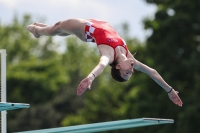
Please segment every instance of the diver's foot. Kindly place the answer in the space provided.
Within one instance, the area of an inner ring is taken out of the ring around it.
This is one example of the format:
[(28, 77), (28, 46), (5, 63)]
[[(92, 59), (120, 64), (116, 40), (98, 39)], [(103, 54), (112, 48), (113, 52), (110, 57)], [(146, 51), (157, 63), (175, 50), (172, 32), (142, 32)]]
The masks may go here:
[(36, 33), (36, 26), (34, 25), (28, 25), (27, 28), (37, 39), (38, 37), (39, 39), (40, 35)]

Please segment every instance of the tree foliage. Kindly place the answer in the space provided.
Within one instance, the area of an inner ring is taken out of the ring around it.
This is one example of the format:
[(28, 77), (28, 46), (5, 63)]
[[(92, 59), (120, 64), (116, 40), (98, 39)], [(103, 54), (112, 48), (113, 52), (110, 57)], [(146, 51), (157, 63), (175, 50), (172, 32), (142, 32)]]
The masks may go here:
[[(0, 26), (0, 38), (1, 36), (0, 45), (1, 49), (6, 49), (7, 53), (7, 101), (10, 102), (29, 103), (32, 107), (29, 109), (9, 111), (8, 120), (8, 132), (29, 130), (53, 127), (59, 127), (64, 116), (72, 113), (76, 113), (79, 108), (83, 107), (84, 103), (84, 96), (80, 97), (76, 96), (76, 87), (83, 77), (94, 67), (97, 62), (98, 55), (95, 56), (96, 50), (85, 43), (82, 43), (78, 40), (72, 37), (66, 40), (67, 47), (64, 53), (59, 53), (56, 49), (58, 45), (53, 40), (51, 37), (41, 37), (40, 39), (36, 39), (30, 34), (26, 28), (28, 24), (32, 23), (31, 17), (29, 15), (25, 15), (21, 21), (15, 15), (13, 22), (10, 24)], [(89, 63), (82, 64), (86, 59)], [(55, 119), (52, 121), (48, 120), (50, 119)]]
[[(153, 67), (154, 65), (164, 77), (175, 89), (179, 91), (183, 101), (183, 107), (178, 109), (170, 105), (169, 109), (161, 111), (164, 113), (169, 115), (167, 116), (175, 119), (175, 123), (172, 128), (162, 132), (164, 133), (170, 130), (176, 133), (183, 132), (181, 133), (193, 132), (197, 132), (199, 129), (198, 124), (193, 122), (199, 118), (198, 111), (200, 106), (196, 103), (200, 89), (199, 78), (199, 72), (200, 63), (197, 62), (200, 56), (200, 39), (199, 41), (200, 33), (200, 27), (199, 10), (200, 2), (196, 0), (194, 1), (184, 0), (186, 1), (174, 0), (176, 1), (168, 0), (163, 1), (151, 0), (146, 1), (158, 5), (158, 10), (155, 15), (155, 19), (147, 20), (145, 22), (145, 27), (152, 30), (153, 34), (148, 38), (147, 43), (148, 43), (147, 48), (147, 55), (152, 57), (154, 61)], [(161, 105), (158, 110), (162, 109)]]

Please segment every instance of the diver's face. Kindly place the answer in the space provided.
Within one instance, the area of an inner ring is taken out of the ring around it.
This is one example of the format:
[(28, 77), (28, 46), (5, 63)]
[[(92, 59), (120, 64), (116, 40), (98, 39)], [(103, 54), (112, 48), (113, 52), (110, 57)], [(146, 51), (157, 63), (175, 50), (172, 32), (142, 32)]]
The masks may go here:
[(134, 61), (131, 59), (127, 59), (123, 61), (116, 65), (116, 69), (119, 69), (122, 79), (123, 77), (126, 81), (127, 80), (131, 77), (133, 72), (134, 72), (133, 65), (134, 67)]

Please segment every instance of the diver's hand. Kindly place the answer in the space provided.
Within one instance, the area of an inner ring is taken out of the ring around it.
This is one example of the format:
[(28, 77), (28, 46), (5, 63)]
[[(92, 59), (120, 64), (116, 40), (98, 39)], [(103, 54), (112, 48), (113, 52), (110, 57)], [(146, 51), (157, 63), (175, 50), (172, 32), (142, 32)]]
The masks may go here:
[(169, 94), (168, 92), (168, 95), (171, 101), (175, 104), (179, 106), (182, 106), (183, 103), (182, 102), (178, 95), (179, 92), (174, 90), (173, 88), (172, 90)]
[(84, 79), (83, 79), (78, 86), (77, 91), (77, 95), (82, 95), (83, 92), (88, 89), (90, 90), (91, 88), (92, 80), (88, 77)]

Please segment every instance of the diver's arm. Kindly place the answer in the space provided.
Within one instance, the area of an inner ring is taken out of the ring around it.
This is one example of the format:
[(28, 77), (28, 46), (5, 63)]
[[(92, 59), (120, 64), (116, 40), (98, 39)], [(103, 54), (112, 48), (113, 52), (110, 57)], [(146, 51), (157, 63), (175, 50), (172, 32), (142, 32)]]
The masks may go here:
[(106, 56), (101, 56), (100, 60), (97, 66), (92, 70), (88, 76), (81, 81), (77, 89), (77, 95), (81, 95), (87, 88), (90, 89), (91, 89), (91, 85), (94, 79), (103, 72), (103, 71), (108, 64), (109, 62), (109, 58)]
[(164, 80), (155, 69), (153, 69), (142, 63), (136, 60), (135, 59), (134, 67), (135, 69), (147, 74), (149, 76), (158, 84), (167, 92), (168, 92), (168, 95), (171, 100), (173, 103), (179, 105), (177, 106), (182, 106), (182, 102), (178, 95), (178, 92), (176, 91), (164, 81)]
[(98, 64), (91, 72), (87, 77), (92, 79), (90, 80), (94, 80), (94, 77), (96, 77), (100, 75), (108, 64), (109, 62), (109, 58), (106, 56), (101, 56), (100, 60)]
[(172, 87), (168, 85), (156, 70), (151, 68), (144, 64), (138, 61), (136, 61), (134, 67), (135, 69), (140, 71), (146, 74), (150, 77), (158, 84), (167, 92), (169, 92), (171, 88)]

